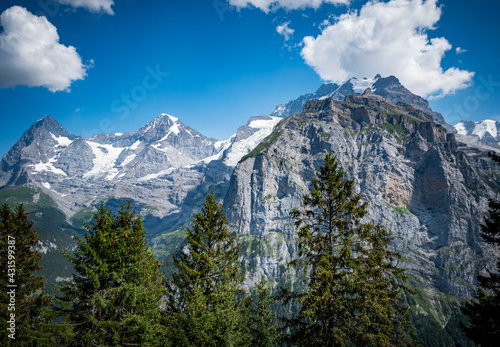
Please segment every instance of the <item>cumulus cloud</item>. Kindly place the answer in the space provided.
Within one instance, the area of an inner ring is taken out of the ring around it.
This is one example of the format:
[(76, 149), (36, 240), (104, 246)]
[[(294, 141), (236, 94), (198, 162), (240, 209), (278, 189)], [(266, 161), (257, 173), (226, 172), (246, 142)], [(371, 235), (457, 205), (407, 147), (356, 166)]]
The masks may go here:
[(75, 8), (80, 7), (86, 8), (91, 12), (97, 12), (95, 13), (104, 12), (113, 15), (114, 13), (110, 6), (114, 5), (114, 0), (56, 0), (61, 4), (65, 5), (69, 5)]
[(285, 37), (285, 41), (288, 41), (295, 31), (295, 30), (290, 28), (289, 26), (291, 22), (289, 21), (282, 24), (283, 25), (278, 25), (276, 28), (277, 33)]
[(19, 6), (13, 6), (3, 12), (0, 16), (0, 23), (4, 30), (0, 35), (0, 87), (5, 88), (21, 85), (32, 86), (42, 86), (47, 88), (52, 92), (68, 90), (72, 82), (76, 80), (82, 80), (86, 75), (86, 67), (83, 63), (75, 48), (71, 46), (67, 47), (59, 43), (59, 38), (56, 27), (44, 17), (35, 16), (24, 8)]
[(304, 37), (301, 54), (307, 64), (314, 68), (322, 79), (339, 83), (350, 77), (370, 77), (376, 74), (397, 76), (406, 87), (415, 93), (424, 96), (439, 97), (469, 86), (474, 73), (453, 67), (444, 71), (440, 64), (445, 53), (453, 47), (445, 38), (429, 38), (426, 31), (434, 29), (441, 15), (441, 9), (435, 0), (392, 0), (386, 3), (374, 0), (364, 5), (359, 12), (350, 12), (334, 19), (334, 23), (323, 27), (320, 35), (316, 37)]
[(338, 5), (343, 4), (343, 5), (348, 4), (352, 1), (350, 0), (229, 0), (229, 3), (239, 9), (242, 8), (253, 6), (267, 13), (274, 10), (281, 8), (292, 10), (296, 9), (311, 8), (317, 9), (324, 3), (334, 4)]

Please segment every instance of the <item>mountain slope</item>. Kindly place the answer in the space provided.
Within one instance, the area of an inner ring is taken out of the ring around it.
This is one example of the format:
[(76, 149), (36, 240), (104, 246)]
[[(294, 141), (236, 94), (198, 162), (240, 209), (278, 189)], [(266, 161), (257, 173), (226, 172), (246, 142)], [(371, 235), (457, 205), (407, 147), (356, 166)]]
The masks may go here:
[[(23, 186), (34, 193), (26, 200), (32, 201), (39, 190), (52, 200), (54, 205), (71, 224), (80, 229), (82, 220), (87, 220), (96, 206), (103, 202), (112, 207), (117, 207), (124, 199), (133, 198), (135, 206), (141, 214), (151, 239), (175, 231), (188, 223), (194, 210), (199, 207), (204, 196), (213, 188), (221, 197), (225, 194), (231, 173), (237, 162), (271, 132), (274, 125), (281, 118), (266, 116), (252, 117), (246, 125), (241, 127), (236, 134), (226, 141), (218, 141), (206, 137), (197, 131), (184, 125), (178, 118), (166, 114), (162, 114), (137, 131), (124, 134), (100, 134), (91, 138), (83, 138), (70, 134), (54, 119), (47, 116), (33, 124), (5, 156), (0, 164), (0, 187)], [(157, 239), (152, 242), (161, 248), (161, 240)]]
[(391, 104), (379, 96), (368, 92), (360, 96), (348, 96), (343, 103), (330, 98), (308, 102), (302, 113), (293, 115), (282, 121), (257, 149), (244, 158), (235, 168), (224, 204), (230, 223), (245, 242), (244, 256), (247, 270), (247, 285), (258, 280), (262, 274), (285, 285), (292, 285), (295, 274), (284, 265), (296, 257), (295, 228), (289, 216), (290, 209), (301, 206), (302, 195), (307, 191), (315, 171), (322, 162), (326, 152), (334, 152), (350, 179), (354, 179), (365, 199), (369, 202), (370, 220), (381, 223), (397, 237), (392, 247), (403, 254), (403, 264), (410, 272), (410, 284), (418, 291), (412, 302), (415, 318), (431, 321), (434, 328), (440, 330), (454, 317), (457, 303), (474, 292), (475, 274), (490, 265), (487, 261), (493, 251), (484, 246), (479, 235), (480, 225), (486, 209), (486, 201), (498, 191), (500, 181), (485, 152), (471, 150), (456, 141), (453, 134), (448, 133), (444, 127), (435, 123), (432, 116), (412, 106)]

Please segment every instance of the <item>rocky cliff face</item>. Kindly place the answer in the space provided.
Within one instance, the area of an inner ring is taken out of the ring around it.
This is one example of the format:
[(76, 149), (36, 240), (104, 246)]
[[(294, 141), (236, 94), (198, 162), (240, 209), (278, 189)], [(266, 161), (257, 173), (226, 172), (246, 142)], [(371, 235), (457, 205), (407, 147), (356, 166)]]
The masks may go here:
[(282, 120), (268, 137), (253, 151), (243, 158), (234, 171), (224, 203), (230, 224), (244, 239), (246, 268), (249, 272), (247, 283), (255, 282), (263, 274), (276, 282), (289, 283), (294, 276), (285, 265), (296, 256), (295, 229), (289, 213), (292, 208), (301, 206), (302, 195), (308, 191), (311, 180), (327, 152), (333, 152), (350, 178), (354, 179), (365, 200), (369, 201), (369, 220), (383, 225), (396, 236), (392, 247), (402, 253), (404, 266), (411, 271), (410, 284), (418, 288), (417, 310), (426, 315), (431, 315), (444, 326), (450, 317), (450, 303), (473, 294), (475, 274), (486, 267), (484, 253), (492, 251), (484, 248), (479, 236), (480, 224), (485, 214), (487, 198), (493, 196), (499, 185), (498, 175), (484, 152), (473, 150), (455, 140), (455, 136), (434, 121), (433, 115), (409, 105), (392, 104), (367, 90), (362, 96), (349, 96), (342, 103), (331, 98), (308, 102), (302, 112)]

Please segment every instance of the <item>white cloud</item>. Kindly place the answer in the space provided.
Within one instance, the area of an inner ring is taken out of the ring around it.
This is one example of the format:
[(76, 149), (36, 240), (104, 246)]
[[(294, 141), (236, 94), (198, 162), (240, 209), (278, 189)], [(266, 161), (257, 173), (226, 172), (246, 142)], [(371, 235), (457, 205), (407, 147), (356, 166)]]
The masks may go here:
[(285, 41), (288, 41), (295, 31), (295, 30), (290, 28), (289, 26), (291, 22), (289, 21), (282, 24), (283, 25), (278, 25), (276, 28), (277, 33), (285, 37)]
[(80, 7), (87, 8), (90, 12), (94, 12), (98, 13), (101, 12), (105, 12), (111, 15), (115, 14), (111, 8), (114, 4), (114, 0), (56, 0), (61, 4), (65, 5), (69, 5), (75, 8)]
[(467, 52), (467, 50), (460, 47), (457, 47), (456, 50), (456, 54), (461, 54)]
[(85, 79), (87, 67), (83, 65), (82, 61), (75, 48), (71, 46), (67, 47), (59, 43), (59, 38), (56, 27), (45, 18), (36, 16), (21, 6), (13, 6), (3, 12), (0, 16), (0, 23), (4, 30), (0, 35), (0, 87), (4, 88), (13, 87), (18, 85), (35, 86), (42, 86), (47, 88), (52, 92), (68, 90), (72, 81)]
[(333, 24), (325, 26), (318, 37), (305, 37), (303, 41), (304, 46), (301, 53), (307, 64), (313, 67), (322, 79), (339, 83), (350, 77), (370, 77), (376, 74), (397, 76), (404, 85), (414, 93), (424, 96), (443, 96), (470, 85), (474, 73), (453, 67), (444, 71), (440, 63), (446, 51), (453, 47), (444, 37), (428, 39), (427, 31), (432, 30), (440, 18), (441, 9), (434, 0), (392, 0), (386, 3), (374, 0), (365, 4), (359, 12), (352, 12), (338, 17)]
[(229, 3), (239, 9), (242, 8), (253, 6), (267, 13), (267, 12), (275, 10), (281, 8), (292, 10), (296, 9), (311, 8), (318, 9), (323, 3), (336, 4), (349, 4), (352, 0), (229, 0)]

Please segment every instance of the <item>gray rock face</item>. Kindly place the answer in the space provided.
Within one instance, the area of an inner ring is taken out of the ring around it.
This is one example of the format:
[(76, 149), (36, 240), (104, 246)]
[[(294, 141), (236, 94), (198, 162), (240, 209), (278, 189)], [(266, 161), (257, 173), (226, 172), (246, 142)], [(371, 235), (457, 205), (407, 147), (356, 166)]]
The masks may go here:
[(249, 272), (247, 284), (258, 281), (262, 273), (277, 282), (286, 282), (294, 276), (284, 265), (296, 256), (295, 227), (289, 216), (290, 210), (295, 207), (300, 208), (302, 196), (309, 188), (311, 179), (328, 151), (336, 155), (348, 177), (354, 179), (365, 200), (370, 202), (368, 220), (384, 225), (395, 237), (392, 247), (403, 254), (403, 265), (411, 271), (410, 283), (416, 283), (422, 290), (429, 310), (444, 326), (449, 316), (442, 308), (442, 297), (466, 298), (472, 294), (475, 274), (488, 266), (485, 260), (492, 250), (485, 248), (479, 236), (480, 225), (485, 215), (487, 198), (494, 196), (494, 190), (499, 182), (490, 161), (484, 152), (472, 150), (455, 140), (455, 136), (433, 121), (433, 116), (409, 105), (391, 104), (379, 96), (366, 91), (362, 96), (348, 96), (343, 103), (330, 98), (307, 103), (302, 113), (290, 116), (278, 124), (273, 133), (260, 144), (261, 150), (246, 157), (235, 168), (224, 203), (230, 224), (245, 242), (244, 254)]

